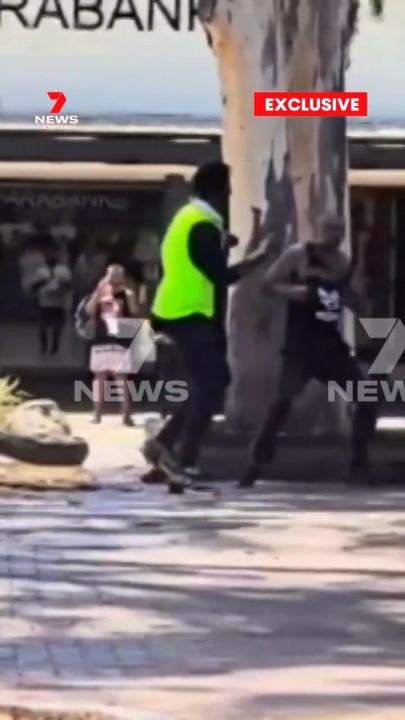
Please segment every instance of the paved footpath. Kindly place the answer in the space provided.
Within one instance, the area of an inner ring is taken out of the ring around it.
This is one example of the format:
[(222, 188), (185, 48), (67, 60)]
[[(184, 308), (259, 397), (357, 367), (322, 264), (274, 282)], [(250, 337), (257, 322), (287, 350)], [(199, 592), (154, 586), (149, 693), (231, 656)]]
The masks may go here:
[(0, 705), (15, 704), (36, 707), (62, 706), (68, 708), (102, 707), (134, 720), (262, 720), (280, 716), (291, 718), (331, 718), (366, 718), (368, 709), (380, 720), (405, 707), (405, 522), (405, 492), (375, 492), (326, 489), (323, 493), (305, 486), (266, 486), (244, 496), (228, 485), (218, 497), (170, 498), (160, 489), (127, 492), (119, 486), (92, 493), (1, 496), (0, 538)]

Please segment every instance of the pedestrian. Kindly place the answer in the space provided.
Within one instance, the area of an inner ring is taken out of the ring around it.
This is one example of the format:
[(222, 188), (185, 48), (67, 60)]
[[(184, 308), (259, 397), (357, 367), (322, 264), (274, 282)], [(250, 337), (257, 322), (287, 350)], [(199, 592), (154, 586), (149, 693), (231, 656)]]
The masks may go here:
[[(320, 243), (297, 244), (289, 247), (271, 267), (267, 273), (265, 282), (270, 289), (287, 300), (287, 315), (281, 374), (276, 386), (277, 392), (276, 400), (269, 408), (254, 438), (250, 453), (248, 466), (240, 482), (243, 487), (252, 486), (260, 474), (262, 468), (274, 458), (277, 437), (288, 417), (293, 402), (310, 380), (315, 379), (325, 385), (332, 381), (343, 387), (350, 381), (356, 389), (364, 378), (358, 363), (340, 334), (341, 311), (344, 305), (356, 313), (362, 312), (362, 299), (354, 289), (352, 279), (353, 269), (348, 258), (339, 248), (344, 237), (345, 225), (341, 217), (327, 216), (321, 223), (322, 238)], [(371, 477), (368, 452), (375, 428), (377, 415), (375, 402), (355, 402), (352, 426), (350, 473), (352, 479), (369, 481)]]
[(128, 376), (131, 370), (129, 348), (132, 338), (120, 337), (120, 330), (119, 321), (135, 317), (137, 313), (137, 309), (134, 294), (127, 285), (124, 269), (121, 265), (110, 265), (107, 269), (105, 276), (98, 284), (95, 290), (89, 299), (86, 309), (88, 316), (95, 319), (95, 337), (91, 340), (90, 363), (90, 369), (93, 374), (94, 422), (101, 423), (105, 402), (105, 392), (107, 380), (112, 377), (117, 381), (122, 392), (122, 413), (123, 423), (127, 426), (133, 426), (131, 414), (131, 399), (128, 382)]
[(62, 258), (60, 248), (50, 239), (43, 238), (42, 248), (44, 248), (43, 263), (36, 271), (29, 282), (29, 286), (35, 297), (38, 314), (38, 334), (40, 351), (41, 355), (57, 355), (60, 349), (63, 332), (66, 322), (66, 317), (71, 295), (71, 274), (69, 268)]
[[(28, 298), (32, 301), (32, 291), (33, 281), (39, 271), (46, 263), (45, 253), (43, 243), (43, 238), (40, 236), (35, 236), (24, 242), (18, 262), (22, 289), (26, 294)], [(47, 243), (51, 242), (51, 238), (47, 238)]]
[[(266, 253), (263, 245), (237, 265), (227, 267), (227, 235), (223, 229), (230, 193), (230, 175), (228, 166), (220, 162), (203, 165), (196, 173), (192, 182), (193, 197), (177, 213), (169, 226), (161, 245), (162, 278), (158, 285), (152, 306), (151, 324), (155, 332), (165, 335), (172, 343), (178, 359), (181, 375), (188, 379), (188, 397), (164, 424), (159, 433), (144, 444), (144, 457), (150, 464), (157, 465), (162, 461), (176, 472), (180, 469), (192, 478), (202, 476), (197, 464), (200, 447), (213, 415), (221, 409), (226, 388), (230, 380), (226, 349), (225, 318), (227, 287), (235, 283), (262, 263)], [(259, 214), (256, 210), (254, 214), (256, 222)]]

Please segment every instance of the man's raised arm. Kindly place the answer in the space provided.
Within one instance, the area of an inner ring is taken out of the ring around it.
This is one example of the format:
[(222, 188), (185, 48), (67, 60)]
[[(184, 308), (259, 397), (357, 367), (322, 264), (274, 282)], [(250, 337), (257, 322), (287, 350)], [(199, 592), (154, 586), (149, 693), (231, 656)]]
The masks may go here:
[(308, 289), (307, 285), (294, 279), (294, 275), (298, 275), (299, 271), (299, 262), (302, 255), (302, 250), (301, 246), (295, 245), (286, 249), (267, 271), (264, 282), (266, 287), (281, 296), (288, 300), (297, 301), (304, 301), (308, 294)]

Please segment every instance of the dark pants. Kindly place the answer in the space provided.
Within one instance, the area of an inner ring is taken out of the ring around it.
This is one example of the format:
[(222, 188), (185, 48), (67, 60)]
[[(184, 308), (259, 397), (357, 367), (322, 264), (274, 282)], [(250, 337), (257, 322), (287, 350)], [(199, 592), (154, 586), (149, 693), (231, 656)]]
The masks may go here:
[(164, 331), (174, 345), (179, 367), (179, 376), (173, 379), (186, 379), (188, 384), (188, 398), (177, 408), (166, 422), (156, 439), (172, 450), (177, 445), (179, 461), (184, 466), (191, 466), (196, 462), (201, 443), (208, 429), (213, 415), (221, 409), (226, 387), (229, 382), (229, 373), (226, 358), (225, 349), (220, 341), (216, 327), (209, 322), (191, 321), (189, 323)]
[(55, 307), (38, 307), (38, 319), (39, 341), (41, 353), (56, 355), (59, 351), (66, 316), (63, 308)]
[[(269, 409), (253, 443), (251, 454), (252, 464), (257, 466), (273, 460), (277, 435), (282, 429), (288, 417), (294, 398), (300, 394), (310, 380), (316, 379), (326, 386), (331, 381), (344, 388), (348, 382), (353, 384), (355, 388), (358, 382), (365, 379), (356, 359), (351, 356), (343, 342), (340, 346), (329, 349), (312, 347), (312, 357), (304, 359), (306, 355), (286, 356), (283, 362), (276, 401)], [(355, 402), (352, 424), (351, 446), (352, 464), (361, 465), (367, 462), (369, 445), (373, 437), (377, 416), (377, 402)]]

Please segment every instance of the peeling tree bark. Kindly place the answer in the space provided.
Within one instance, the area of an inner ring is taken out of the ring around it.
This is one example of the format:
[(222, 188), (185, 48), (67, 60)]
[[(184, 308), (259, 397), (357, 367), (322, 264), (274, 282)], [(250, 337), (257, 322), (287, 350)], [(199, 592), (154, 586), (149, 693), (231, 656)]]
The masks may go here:
[[(336, 91), (344, 89), (344, 73), (350, 39), (355, 27), (359, 1), (355, 0), (200, 0), (200, 16), (217, 60), (223, 98), (224, 120), (223, 153), (232, 170), (231, 228), (242, 240), (250, 237), (251, 205), (260, 206), (263, 211), (263, 232), (271, 228), (274, 234), (268, 260), (274, 260), (286, 246), (295, 241), (317, 240), (319, 236), (318, 221), (324, 212), (344, 212), (346, 190), (346, 144), (344, 119), (304, 118), (253, 118), (253, 91)], [(259, 273), (243, 282), (234, 292), (231, 299), (229, 321), (229, 342), (233, 381), (229, 402), (230, 419), (239, 425), (256, 423), (272, 391), (279, 366), (285, 307), (278, 299), (263, 296), (261, 277)], [(236, 254), (243, 255), (249, 248), (243, 242)]]

